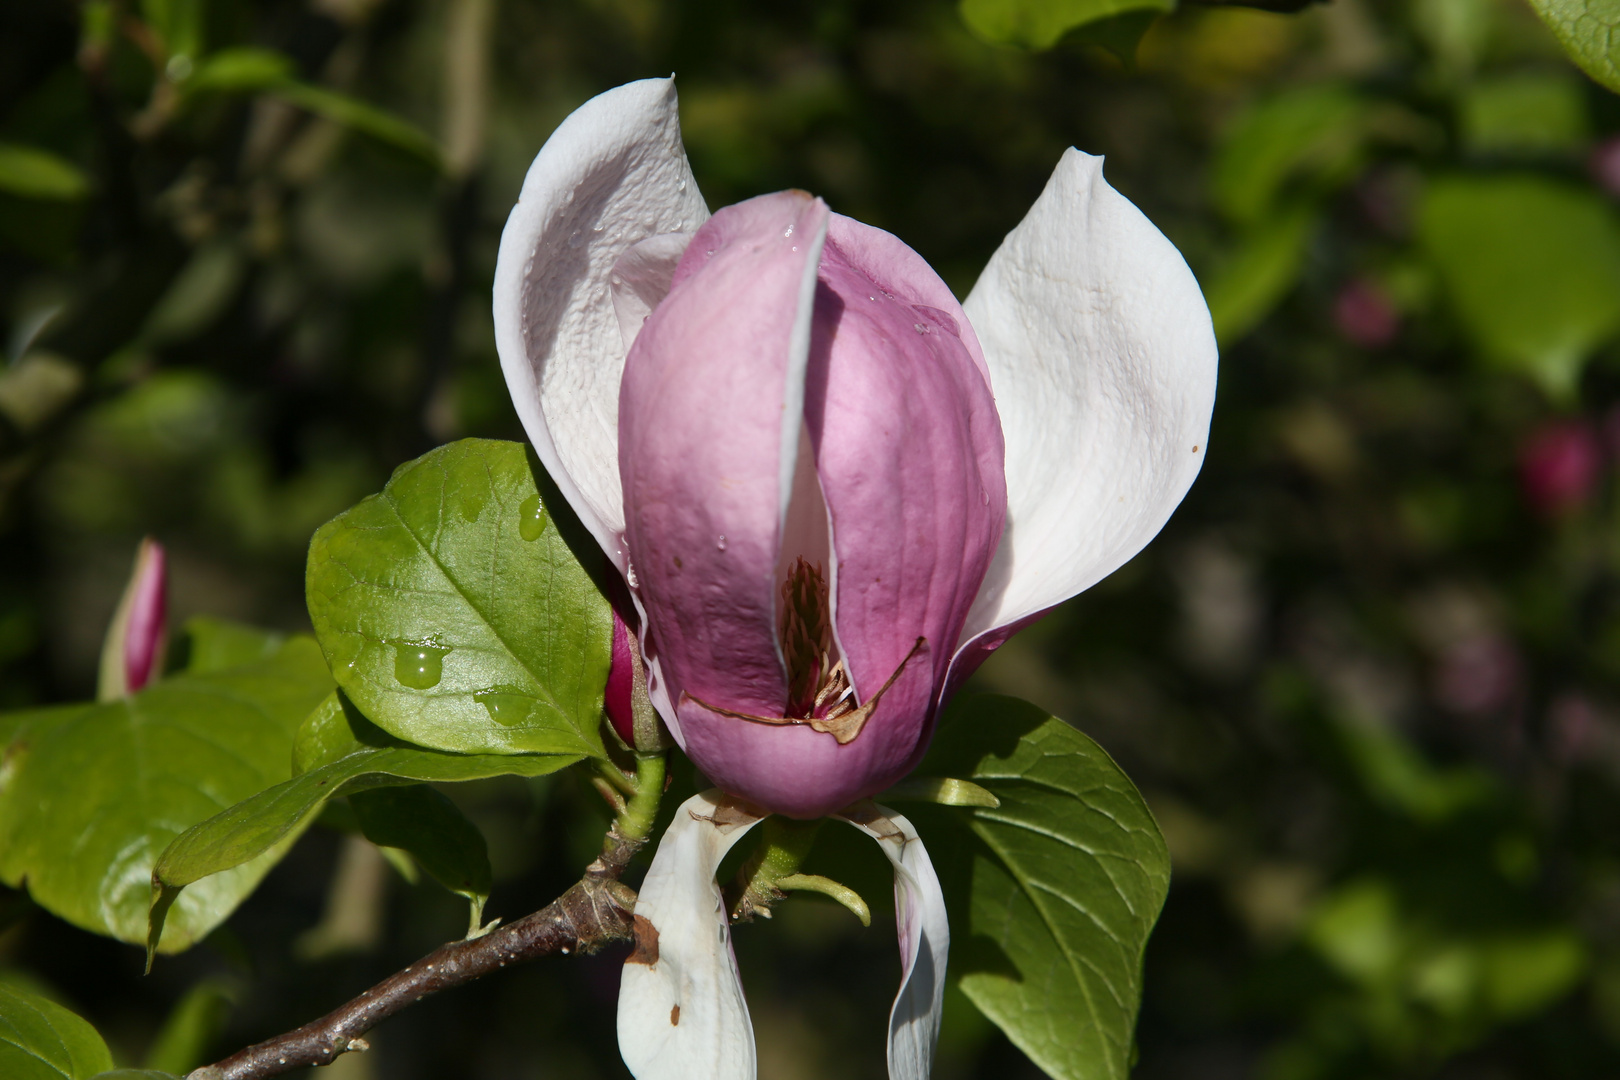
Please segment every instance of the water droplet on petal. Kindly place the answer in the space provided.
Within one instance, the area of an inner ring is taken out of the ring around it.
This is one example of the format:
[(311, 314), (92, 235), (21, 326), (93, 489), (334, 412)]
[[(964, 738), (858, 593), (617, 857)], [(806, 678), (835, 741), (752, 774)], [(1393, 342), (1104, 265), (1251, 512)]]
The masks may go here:
[(519, 533), (524, 541), (533, 541), (539, 539), (545, 528), (546, 516), (542, 501), (538, 495), (530, 495), (519, 506)]
[(399, 642), (395, 644), (395, 676), (398, 682), (411, 689), (424, 690), (430, 689), (438, 684), (442, 676), (442, 660), (452, 649), (430, 641), (415, 642)]
[(717, 544), (717, 550), (724, 552), (727, 548), (727, 539), (723, 534), (718, 537)]
[(869, 295), (868, 299), (875, 302), (878, 298), (874, 295)]
[(981, 489), (981, 501), (983, 505), (988, 505), (990, 501), (990, 497), (987, 489)]
[(604, 229), (604, 225), (599, 223), (594, 226), (592, 231), (597, 233), (601, 233)]
[(633, 564), (627, 561), (626, 566), (626, 577), (628, 585), (633, 589), (639, 588), (639, 581)]
[(715, 249), (711, 248), (710, 249), (706, 249), (705, 254), (706, 257), (712, 257), (715, 253)]
[(923, 323), (914, 323), (914, 330), (920, 334), (925, 335), (931, 333), (932, 328)]
[(788, 238), (792, 236), (794, 231), (794, 226), (790, 223), (786, 228), (783, 234), (784, 238)]
[(617, 276), (615, 275), (610, 277), (610, 281), (611, 285), (616, 287), (622, 285), (622, 280)]

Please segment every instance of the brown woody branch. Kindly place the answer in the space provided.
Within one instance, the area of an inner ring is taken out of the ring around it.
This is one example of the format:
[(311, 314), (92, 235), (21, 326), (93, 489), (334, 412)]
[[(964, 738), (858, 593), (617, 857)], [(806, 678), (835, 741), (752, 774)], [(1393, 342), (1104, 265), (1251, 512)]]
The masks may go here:
[(367, 1049), (362, 1036), (379, 1023), (429, 995), (475, 980), (502, 968), (558, 952), (592, 952), (606, 944), (632, 938), (635, 892), (617, 879), (646, 840), (628, 838), (615, 829), (607, 836), (602, 855), (588, 868), (582, 878), (552, 903), (520, 920), (473, 939), (451, 942), (385, 979), (327, 1015), (294, 1030), (246, 1048), (218, 1062), (192, 1071), (186, 1080), (258, 1080), (306, 1067), (328, 1065), (346, 1051)]

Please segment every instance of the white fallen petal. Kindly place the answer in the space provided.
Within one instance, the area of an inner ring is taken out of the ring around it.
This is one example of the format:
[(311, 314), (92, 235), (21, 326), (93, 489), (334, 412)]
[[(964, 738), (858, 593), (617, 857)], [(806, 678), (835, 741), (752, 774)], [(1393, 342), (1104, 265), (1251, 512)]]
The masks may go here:
[(618, 1040), (623, 1059), (637, 1080), (755, 1080), (755, 1040), (732, 949), (727, 916), (715, 875), (728, 850), (762, 818), (714, 789), (683, 802), (661, 840), (640, 891), (635, 909), (636, 949), (622, 970), (617, 1017)]
[(1093, 585), (1135, 555), (1163, 526), (1192, 483), (1205, 456), (1215, 389), (1217, 352), (1210, 315), (1194, 276), (1175, 247), (1137, 208), (1104, 181), (1100, 158), (1069, 149), (1039, 199), (990, 260), (964, 306), (984, 350), (1006, 439), (1007, 528), (968, 620), (961, 643), (1036, 614)]
[(535, 158), (501, 237), (493, 300), (497, 348), (516, 410), (541, 461), (581, 519), (623, 573), (626, 565), (618, 538), (623, 526), (622, 494), (617, 462), (619, 386), (626, 352), (608, 283), (614, 263), (629, 247), (651, 236), (694, 231), (709, 216), (683, 151), (673, 79), (651, 79), (627, 84), (591, 99), (562, 122)]
[(890, 1015), (888, 1061), (890, 1080), (928, 1080), (939, 1035), (949, 944), (949, 929), (942, 889), (923, 844), (910, 820), (886, 807), (874, 804), (875, 811), (848, 813), (837, 816), (875, 839), (895, 867), (895, 904), (902, 965), (902, 983)]

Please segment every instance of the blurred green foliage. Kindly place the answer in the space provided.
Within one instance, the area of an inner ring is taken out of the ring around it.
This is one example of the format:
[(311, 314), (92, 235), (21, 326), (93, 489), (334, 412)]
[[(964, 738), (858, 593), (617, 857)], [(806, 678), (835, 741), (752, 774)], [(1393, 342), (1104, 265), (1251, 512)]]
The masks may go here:
[[(304, 555), (312, 533), (426, 448), (464, 436), (521, 438), (495, 360), (487, 296), (500, 227), (531, 158), (558, 120), (593, 93), (632, 78), (677, 71), (687, 149), (711, 206), (794, 185), (903, 237), (963, 295), (1000, 237), (1021, 217), (1065, 145), (1108, 155), (1107, 176), (1174, 239), (1204, 283), (1225, 352), (1207, 469), (1161, 539), (1127, 568), (1000, 650), (979, 683), (1033, 700), (1096, 738), (1145, 792), (1175, 866), (1164, 917), (1147, 949), (1138, 1077), (1602, 1076), (1620, 1067), (1620, 356), (1615, 349), (1620, 102), (1565, 59), (1560, 36), (1594, 78), (1614, 82), (1601, 5), (1503, 0), (1334, 0), (1296, 14), (1156, 5), (588, 0), (12, 0), (0, 21), (0, 705), (44, 705), (89, 697), (102, 634), (141, 534), (156, 534), (172, 552), (174, 620), (198, 613), (302, 631)], [(306, 1021), (466, 927), (465, 904), (352, 852), (336, 817), (310, 833), (221, 930), (139, 982), (140, 955), (0, 894), (0, 976), (62, 997), (105, 1031), (117, 1062), (177, 1068)], [(895, 971), (882, 856), (830, 834), (821, 857), (878, 908), (869, 931), (830, 901), (802, 893), (736, 936), (767, 1077), (877, 1076)], [(539, 964), (425, 1003), (338, 1067), (376, 1077), (622, 1075), (611, 1035), (617, 955)], [(595, 853), (606, 817), (580, 779), (561, 775), (483, 780), (444, 789), (488, 840), (491, 915), (517, 917), (557, 894)], [(1024, 1058), (953, 990), (938, 1076), (1034, 1076)], [(289, 945), (342, 905), (358, 929), (317, 957)], [(187, 994), (221, 977), (247, 986), (225, 1021)], [(264, 661), (251, 640), (215, 666)]]

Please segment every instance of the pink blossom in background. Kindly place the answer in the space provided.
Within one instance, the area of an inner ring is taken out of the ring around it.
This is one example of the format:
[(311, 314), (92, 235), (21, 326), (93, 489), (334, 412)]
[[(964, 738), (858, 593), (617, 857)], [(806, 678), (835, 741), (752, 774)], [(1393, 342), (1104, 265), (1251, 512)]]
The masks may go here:
[(1433, 683), (1435, 699), (1444, 709), (1465, 716), (1483, 716), (1503, 710), (1516, 699), (1522, 684), (1523, 664), (1513, 643), (1501, 635), (1485, 634), (1463, 640), (1447, 647), (1440, 656)]
[(109, 626), (102, 650), (98, 688), (98, 700), (114, 700), (137, 692), (161, 675), (167, 646), (167, 578), (166, 555), (162, 545), (147, 537), (139, 546), (131, 576)]
[(1349, 282), (1340, 290), (1333, 304), (1333, 317), (1336, 328), (1348, 341), (1365, 348), (1380, 348), (1393, 342), (1398, 334), (1400, 323), (1399, 314), (1390, 298), (1380, 285), (1369, 279), (1362, 278)]
[(1620, 198), (1620, 137), (1613, 137), (1598, 144), (1591, 153), (1588, 162), (1589, 171), (1595, 182), (1609, 194), (1616, 198)]
[(1559, 420), (1547, 424), (1535, 431), (1520, 448), (1518, 467), (1521, 491), (1527, 503), (1542, 516), (1557, 517), (1584, 506), (1594, 493), (1602, 465), (1602, 450), (1592, 426), (1583, 420)]

